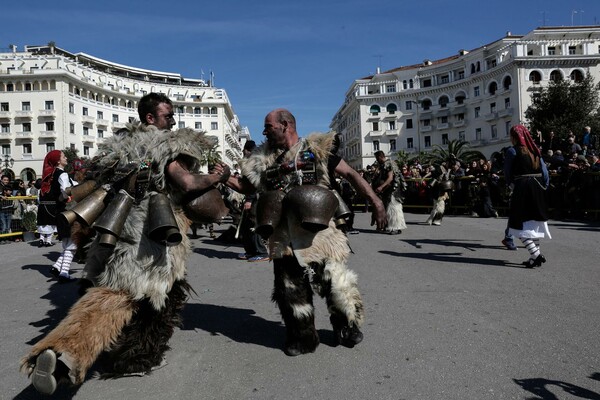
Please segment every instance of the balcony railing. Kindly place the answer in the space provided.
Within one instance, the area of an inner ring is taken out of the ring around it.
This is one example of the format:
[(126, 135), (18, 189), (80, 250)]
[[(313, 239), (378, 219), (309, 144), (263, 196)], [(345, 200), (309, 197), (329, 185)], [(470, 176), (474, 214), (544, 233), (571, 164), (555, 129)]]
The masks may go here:
[(465, 120), (461, 120), (453, 122), (453, 127), (461, 127), (465, 126), (466, 122)]
[(82, 118), (83, 123), (88, 123), (92, 124), (96, 122), (96, 118), (92, 116), (88, 115), (83, 115)]
[(57, 113), (56, 110), (52, 109), (45, 109), (43, 110), (39, 110), (38, 113), (40, 117), (51, 117), (55, 118)]
[(512, 116), (513, 114), (513, 108), (510, 107), (499, 111), (498, 113), (498, 117)]
[(57, 132), (53, 130), (51, 131), (40, 131), (40, 137), (43, 138), (57, 138)]
[(33, 112), (29, 110), (19, 110), (15, 112), (15, 117), (18, 118), (26, 118), (31, 119), (33, 116)]
[(498, 118), (498, 113), (496, 112), (492, 112), (483, 116), (486, 121), (489, 121)]
[(11, 118), (11, 112), (9, 111), (0, 111), (0, 119), (7, 119)]
[(109, 124), (109, 121), (105, 119), (98, 119), (96, 123), (97, 123), (98, 126), (106, 126), (106, 128)]
[(369, 134), (370, 136), (375, 137), (379, 137), (383, 135), (383, 131), (370, 131)]
[(420, 128), (420, 132), (429, 132), (433, 130), (433, 127), (430, 125), (426, 126), (424, 126)]
[(449, 123), (439, 123), (441, 124), (437, 124), (436, 128), (439, 130), (448, 129), (449, 127)]
[(399, 132), (397, 129), (392, 129), (394, 130), (386, 130), (385, 133), (386, 136), (398, 136)]

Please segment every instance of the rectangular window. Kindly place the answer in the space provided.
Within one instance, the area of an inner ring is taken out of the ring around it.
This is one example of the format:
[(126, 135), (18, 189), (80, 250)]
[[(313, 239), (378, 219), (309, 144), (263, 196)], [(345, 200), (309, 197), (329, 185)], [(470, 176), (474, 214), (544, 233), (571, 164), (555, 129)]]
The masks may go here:
[(423, 87), (431, 87), (432, 85), (432, 80), (430, 79), (424, 79), (423, 82)]
[(411, 101), (406, 101), (405, 104), (405, 109), (408, 110), (412, 110), (412, 108), (413, 102)]
[(439, 122), (443, 124), (446, 123), (448, 123), (448, 116), (444, 116), (439, 118)]
[(88, 109), (87, 107), (83, 107), (82, 110), (82, 115), (87, 116), (88, 114)]
[(51, 151), (55, 150), (55, 143), (46, 143), (46, 153), (50, 152)]
[(83, 155), (85, 156), (89, 156), (90, 154), (90, 147), (88, 146), (83, 146)]
[(413, 138), (407, 138), (407, 148), (410, 149), (414, 148), (414, 145)]
[(218, 122), (211, 122), (211, 130), (218, 130)]
[(506, 121), (505, 124), (505, 137), (508, 137), (510, 133), (511, 123), (510, 121)]
[(3, 144), (2, 147), (2, 155), (10, 155), (11, 153), (11, 149), (9, 144)]
[(494, 102), (490, 104), (490, 113), (492, 113), (496, 112), (496, 103)]
[(548, 49), (548, 55), (555, 55), (556, 53), (556, 48), (553, 46), (549, 46)]
[(379, 122), (373, 122), (372, 125), (372, 131), (379, 131)]
[(54, 103), (51, 99), (50, 101), (45, 101), (45, 110), (54, 110)]
[(83, 135), (85, 136), (89, 136), (89, 127), (85, 126), (83, 128)]
[(69, 113), (70, 113), (74, 114), (75, 112), (74, 104), (73, 103), (69, 103)]
[(442, 75), (440, 79), (440, 83), (443, 84), (449, 83), (449, 75)]
[(387, 85), (386, 88), (386, 92), (389, 93), (395, 93), (396, 91), (396, 86), (392, 84), (393, 85)]
[(476, 128), (475, 133), (475, 140), (481, 140), (481, 128)]
[(22, 147), (23, 155), (31, 155), (32, 151), (32, 144), (30, 143), (24, 143)]
[(135, 117), (128, 117), (128, 121), (129, 123), (133, 123), (135, 121)]
[(9, 103), (7, 102), (4, 102), (0, 103), (0, 111), (9, 111)]
[(569, 45), (568, 50), (569, 55), (575, 55), (576, 53), (576, 46), (570, 46)]
[(76, 150), (76, 145), (74, 143), (70, 143), (69, 148), (72, 150)]
[(202, 130), (202, 122), (195, 122), (195, 129), (198, 130)]
[(476, 97), (480, 96), (480, 88), (481, 87), (477, 86), (475, 87), (474, 88), (474, 97)]
[(456, 114), (456, 117), (455, 115), (457, 121), (463, 121), (464, 119), (464, 113), (458, 113), (460, 114)]
[(397, 140), (394, 139), (390, 140), (390, 151), (396, 151), (396, 141)]
[(431, 146), (431, 136), (427, 135), (428, 136), (424, 136), (424, 142), (425, 148), (430, 148)]
[(426, 120), (422, 120), (422, 124), (425, 128), (426, 127), (431, 125), (431, 120), (429, 119), (424, 119)]
[(442, 143), (443, 145), (447, 145), (449, 142), (448, 134), (442, 134)]
[(22, 102), (22, 111), (31, 111), (31, 106), (30, 102)]
[(47, 131), (54, 131), (54, 123), (53, 121), (49, 121), (45, 123), (46, 132)]
[(178, 128), (185, 128), (185, 122), (183, 121), (179, 121), (178, 124)]
[(497, 137), (497, 126), (495, 125), (491, 125), (491, 137), (492, 139), (496, 139)]
[(373, 141), (373, 151), (375, 152), (380, 150), (380, 142), (378, 140), (374, 140), (376, 141)]
[(458, 138), (460, 141), (464, 141), (466, 140), (465, 131), (459, 131)]
[(103, 112), (101, 111), (97, 111), (97, 119), (103, 119)]
[(510, 98), (505, 98), (504, 102), (505, 104), (505, 109), (506, 109), (510, 108), (511, 102), (510, 103)]
[(104, 138), (104, 131), (100, 129), (99, 128), (97, 132), (98, 138)]
[(74, 123), (70, 123), (69, 126), (69, 130), (70, 134), (75, 134), (75, 125)]
[(413, 120), (411, 119), (407, 119), (406, 122), (406, 128), (409, 129), (413, 129)]
[(480, 107), (475, 107), (474, 110), (474, 114), (475, 118), (479, 118), (480, 114)]
[(389, 124), (388, 129), (391, 130), (395, 130), (396, 128), (396, 121), (389, 121)]
[[(25, 91), (30, 91), (32, 90), (32, 86), (31, 83), (26, 83), (25, 86)], [(30, 69), (34, 70), (32, 69), (38, 69), (33, 67)]]
[(23, 123), (22, 126), (22, 132), (31, 132), (31, 123)]
[(458, 71), (458, 79), (461, 80), (465, 78), (465, 74), (464, 70), (460, 70), (462, 71)]
[(117, 114), (113, 114), (112, 117), (112, 121), (115, 122), (119, 122), (119, 115)]
[(10, 133), (10, 124), (1, 124), (1, 132), (4, 133)]

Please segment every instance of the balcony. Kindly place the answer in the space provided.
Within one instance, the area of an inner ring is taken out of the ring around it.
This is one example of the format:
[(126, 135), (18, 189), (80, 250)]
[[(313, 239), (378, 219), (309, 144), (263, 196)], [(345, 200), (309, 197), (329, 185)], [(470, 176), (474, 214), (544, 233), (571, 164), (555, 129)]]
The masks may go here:
[(40, 117), (45, 117), (56, 118), (56, 114), (57, 114), (56, 110), (52, 109), (46, 109), (42, 110), (39, 110), (38, 113)]
[(97, 123), (97, 126), (101, 126), (108, 127), (109, 125), (109, 121), (105, 119), (98, 119), (96, 123)]
[(113, 129), (121, 129), (126, 127), (126, 123), (122, 122), (114, 122), (112, 123)]
[(82, 121), (83, 123), (87, 123), (92, 124), (96, 122), (96, 118), (92, 116), (88, 115), (83, 115), (82, 117)]
[(461, 121), (456, 121), (452, 123), (453, 127), (464, 127), (466, 123), (466, 121), (464, 120), (459, 120)]
[(491, 112), (491, 113), (484, 115), (484, 120), (488, 121), (493, 120), (498, 118), (498, 113), (496, 112)]
[(394, 130), (386, 130), (385, 132), (385, 136), (398, 136), (399, 132), (397, 129), (392, 129)]
[(499, 111), (498, 113), (498, 117), (512, 116), (513, 114), (513, 108), (510, 107)]
[(11, 117), (11, 112), (9, 111), (0, 111), (0, 119), (10, 119)]
[(33, 154), (31, 153), (23, 153), (22, 155), (22, 159), (25, 160), (33, 160)]
[(96, 141), (96, 137), (89, 135), (83, 135), (82, 138), (82, 142), (87, 143), (95, 143)]
[(40, 131), (40, 138), (49, 138), (56, 139), (57, 137), (57, 132), (53, 130), (51, 131)]
[(436, 128), (439, 130), (448, 129), (450, 127), (449, 124), (450, 123), (439, 123), (441, 124), (437, 124)]
[(31, 131), (22, 131), (16, 133), (16, 139), (32, 139), (33, 137), (33, 132)]
[(32, 119), (33, 117), (33, 112), (30, 110), (19, 110), (15, 112), (15, 118), (19, 118)]
[(1, 133), (0, 131), (0, 139), (12, 139), (14, 137), (13, 133), (9, 131), (9, 132), (2, 131)]
[(426, 126), (424, 126), (420, 128), (420, 131), (421, 133), (430, 132), (433, 130), (433, 127), (430, 125)]
[(370, 131), (369, 134), (369, 136), (374, 137), (379, 137), (383, 136), (383, 131)]

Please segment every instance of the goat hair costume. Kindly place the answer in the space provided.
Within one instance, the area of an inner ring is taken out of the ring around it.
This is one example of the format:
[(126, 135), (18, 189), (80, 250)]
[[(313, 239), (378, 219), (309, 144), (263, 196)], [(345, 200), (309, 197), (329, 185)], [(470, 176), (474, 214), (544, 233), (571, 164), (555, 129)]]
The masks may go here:
[[(322, 190), (329, 189), (330, 178), (328, 168), (328, 160), (331, 154), (335, 133), (323, 134), (313, 134), (301, 139), (287, 151), (272, 149), (265, 143), (258, 147), (250, 157), (240, 160), (241, 174), (261, 193), (258, 206), (273, 193), (278, 194), (277, 201), (282, 204), (281, 216), (269, 237), (269, 251), (275, 267), (275, 286), (272, 297), (279, 307), (287, 329), (286, 351), (290, 356), (314, 351), (319, 342), (314, 325), (313, 290), (326, 299), (335, 333), (340, 343), (350, 346), (356, 343), (344, 343), (344, 330), (353, 328), (358, 331), (363, 322), (363, 304), (357, 285), (357, 275), (345, 267), (350, 253), (348, 241), (344, 233), (337, 228), (333, 218), (326, 217), (322, 230), (314, 231), (303, 228), (300, 213), (304, 210), (311, 211), (308, 205), (286, 206), (286, 202), (294, 190), (301, 193), (318, 187)], [(313, 162), (313, 169), (310, 175), (296, 170), (280, 175), (276, 185), (269, 181), (269, 171), (280, 166), (292, 166), (305, 156)], [(261, 217), (257, 215), (258, 225)]]
[[(77, 302), (55, 329), (33, 346), (30, 352), (21, 362), (21, 371), (31, 374), (38, 355), (47, 349), (54, 351), (70, 370), (69, 377), (72, 383), (81, 385), (88, 370), (102, 352), (106, 352), (107, 369), (114, 375), (137, 372), (147, 372), (162, 362), (164, 352), (169, 349), (167, 343), (180, 321), (180, 313), (190, 288), (186, 281), (186, 260), (191, 250), (189, 240), (185, 234), (191, 225), (182, 208), (184, 197), (180, 190), (170, 184), (165, 172), (167, 165), (176, 159), (191, 172), (195, 172), (214, 143), (202, 134), (186, 128), (175, 131), (161, 131), (154, 127), (135, 123), (106, 139), (96, 163), (101, 175), (96, 178), (103, 187), (108, 182), (114, 182), (114, 174), (107, 175), (106, 171), (145, 169), (149, 171), (147, 183), (141, 192), (136, 190), (135, 201), (128, 213), (114, 250), (109, 256), (96, 237), (89, 250), (85, 270), (86, 278), (94, 284)], [(168, 195), (167, 207), (173, 213), (178, 231), (184, 233), (179, 244), (167, 246), (150, 238), (149, 225), (150, 204), (152, 196)]]

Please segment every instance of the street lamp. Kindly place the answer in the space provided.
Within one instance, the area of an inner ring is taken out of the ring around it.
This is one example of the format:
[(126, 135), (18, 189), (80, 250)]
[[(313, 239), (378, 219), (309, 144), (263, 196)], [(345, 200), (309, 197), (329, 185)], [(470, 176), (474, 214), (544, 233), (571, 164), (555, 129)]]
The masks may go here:
[(10, 157), (10, 154), (4, 154), (3, 167), (4, 174), (8, 175), (8, 169), (12, 168), (14, 164), (14, 159)]

